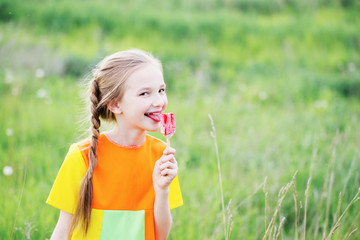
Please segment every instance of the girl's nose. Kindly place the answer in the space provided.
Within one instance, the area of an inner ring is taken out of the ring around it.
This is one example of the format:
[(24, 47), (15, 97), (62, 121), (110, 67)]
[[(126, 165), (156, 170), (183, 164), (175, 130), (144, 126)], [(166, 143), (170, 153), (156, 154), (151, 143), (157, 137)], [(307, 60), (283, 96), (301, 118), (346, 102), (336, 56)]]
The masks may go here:
[(165, 103), (166, 105), (166, 95), (164, 95), (156, 94), (154, 97), (153, 102), (153, 106), (156, 107), (162, 107)]

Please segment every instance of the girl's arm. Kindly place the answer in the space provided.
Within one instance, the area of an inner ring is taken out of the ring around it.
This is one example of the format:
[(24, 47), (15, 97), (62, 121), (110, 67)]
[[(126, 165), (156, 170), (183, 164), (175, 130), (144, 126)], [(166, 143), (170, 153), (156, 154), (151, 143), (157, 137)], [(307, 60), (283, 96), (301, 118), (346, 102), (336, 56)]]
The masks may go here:
[(155, 232), (156, 240), (165, 239), (167, 239), (168, 235), (169, 235), (172, 223), (172, 220), (169, 205), (168, 197), (169, 193), (168, 188), (167, 190), (155, 192), (154, 214), (155, 228)]
[(174, 156), (176, 151), (172, 148), (166, 148), (162, 156), (155, 164), (153, 175), (153, 183), (155, 192), (154, 215), (155, 229), (155, 233), (156, 239), (167, 239), (171, 229), (172, 221), (170, 210), (168, 196), (169, 198), (169, 186), (173, 179), (176, 177), (178, 168), (177, 163)]
[(50, 240), (67, 240), (72, 216), (73, 215), (69, 213), (61, 210), (60, 213), (60, 215), (56, 226)]

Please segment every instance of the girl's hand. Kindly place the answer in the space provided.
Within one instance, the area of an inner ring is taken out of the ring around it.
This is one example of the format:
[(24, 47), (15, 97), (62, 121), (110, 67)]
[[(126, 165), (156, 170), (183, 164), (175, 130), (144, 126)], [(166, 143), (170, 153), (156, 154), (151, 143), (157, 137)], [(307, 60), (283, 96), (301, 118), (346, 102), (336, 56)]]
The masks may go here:
[(172, 148), (167, 147), (164, 151), (162, 157), (158, 160), (156, 161), (153, 173), (153, 183), (155, 192), (164, 191), (168, 191), (168, 188), (173, 179), (176, 177), (178, 168), (177, 163), (174, 156), (176, 152), (176, 150)]

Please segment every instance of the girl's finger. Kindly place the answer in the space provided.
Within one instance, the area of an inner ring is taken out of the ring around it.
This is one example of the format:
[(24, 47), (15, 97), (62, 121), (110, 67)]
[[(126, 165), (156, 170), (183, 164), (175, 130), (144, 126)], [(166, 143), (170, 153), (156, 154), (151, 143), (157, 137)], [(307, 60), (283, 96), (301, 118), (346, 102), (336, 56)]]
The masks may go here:
[(172, 164), (178, 165), (176, 160), (175, 157), (171, 157), (173, 158), (170, 158), (166, 161), (170, 162), (174, 163)]
[(175, 158), (172, 158), (170, 161), (176, 165), (177, 167), (178, 165), (178, 164)]
[(177, 170), (173, 169), (169, 169), (167, 168), (161, 171), (161, 173), (162, 176), (171, 176), (175, 177), (177, 174)]
[(174, 159), (174, 155), (172, 154), (168, 154), (170, 155), (164, 155), (162, 158), (161, 163), (166, 163), (164, 162), (172, 161), (173, 162), (172, 158), (173, 159)]
[(169, 162), (164, 163), (160, 165), (160, 170), (162, 170), (166, 168), (173, 169), (177, 169), (177, 165), (169, 161)]
[(174, 148), (170, 147), (166, 147), (163, 153), (164, 155), (168, 155), (171, 154), (175, 155), (176, 151)]

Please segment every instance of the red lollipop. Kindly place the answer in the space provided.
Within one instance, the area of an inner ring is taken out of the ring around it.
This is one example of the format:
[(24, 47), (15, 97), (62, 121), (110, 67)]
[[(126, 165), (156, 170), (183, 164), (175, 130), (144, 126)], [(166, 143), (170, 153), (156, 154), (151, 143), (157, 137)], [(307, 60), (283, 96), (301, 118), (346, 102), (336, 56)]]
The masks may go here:
[(175, 117), (173, 113), (163, 113), (165, 114), (161, 114), (161, 126), (160, 131), (164, 136), (167, 140), (167, 144), (170, 148), (170, 139), (173, 135), (175, 132)]

